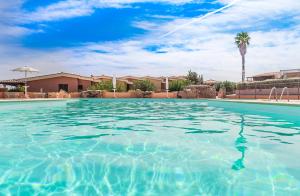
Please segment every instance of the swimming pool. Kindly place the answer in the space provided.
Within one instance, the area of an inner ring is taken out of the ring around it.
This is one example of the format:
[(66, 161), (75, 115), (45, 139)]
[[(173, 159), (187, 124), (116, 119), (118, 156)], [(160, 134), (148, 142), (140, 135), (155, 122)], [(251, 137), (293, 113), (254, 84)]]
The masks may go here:
[(65, 101), (25, 102), (0, 103), (0, 194), (24, 195), (56, 193), (60, 195), (187, 195), (300, 195), (300, 107), (237, 103), (203, 100), (197, 100), (109, 99), (81, 99)]

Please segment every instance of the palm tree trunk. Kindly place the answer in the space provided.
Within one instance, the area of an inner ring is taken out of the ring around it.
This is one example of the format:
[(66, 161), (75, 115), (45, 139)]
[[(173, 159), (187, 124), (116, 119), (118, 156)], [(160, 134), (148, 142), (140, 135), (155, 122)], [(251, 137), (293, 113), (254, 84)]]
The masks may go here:
[(242, 55), (242, 82), (245, 82), (245, 55)]

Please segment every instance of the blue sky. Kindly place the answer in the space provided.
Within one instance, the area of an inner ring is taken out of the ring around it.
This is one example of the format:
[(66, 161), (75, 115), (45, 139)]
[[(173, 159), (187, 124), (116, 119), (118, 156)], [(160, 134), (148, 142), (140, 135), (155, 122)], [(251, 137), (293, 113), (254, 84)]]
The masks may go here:
[(230, 80), (239, 81), (241, 73), (241, 61), (238, 50), (234, 44), (234, 37), (237, 32), (248, 31), (252, 39), (246, 58), (246, 76), (262, 72), (275, 71), (282, 69), (300, 68), (300, 22), (300, 1), (296, 0), (144, 0), (16, 0), (11, 2), (5, 1), (0, 1), (0, 79), (17, 78), (20, 74), (9, 71), (16, 67), (27, 65), (38, 68), (41, 74), (53, 73), (62, 71), (87, 75), (115, 74), (120, 75), (152, 75), (156, 76), (183, 75), (190, 69), (205, 75), (205, 79)]

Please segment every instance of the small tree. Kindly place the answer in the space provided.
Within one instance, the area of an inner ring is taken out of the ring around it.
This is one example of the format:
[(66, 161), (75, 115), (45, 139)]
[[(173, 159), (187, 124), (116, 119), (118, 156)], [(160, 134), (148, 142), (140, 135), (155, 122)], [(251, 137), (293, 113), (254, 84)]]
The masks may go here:
[(202, 84), (204, 83), (204, 79), (202, 74), (200, 77), (200, 79), (199, 83)]
[(197, 73), (190, 70), (189, 71), (187, 75), (187, 80), (191, 82), (190, 83), (195, 85), (198, 84), (203, 84), (203, 76), (198, 75)]
[(135, 81), (133, 85), (135, 90), (148, 91), (154, 91), (155, 89), (155, 85), (148, 80), (138, 80), (136, 81)]

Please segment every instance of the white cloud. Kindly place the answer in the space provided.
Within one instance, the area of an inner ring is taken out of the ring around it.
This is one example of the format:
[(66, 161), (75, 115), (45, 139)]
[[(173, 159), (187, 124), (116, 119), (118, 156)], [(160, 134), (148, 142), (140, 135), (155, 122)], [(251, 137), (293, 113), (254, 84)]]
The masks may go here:
[(154, 1), (148, 0), (67, 0), (63, 1), (49, 5), (45, 7), (41, 7), (31, 13), (27, 13), (25, 19), (26, 17), (27, 22), (34, 22), (49, 21), (65, 19), (82, 16), (87, 16), (93, 13), (95, 9), (100, 8), (121, 8), (129, 6), (134, 3), (151, 2), (160, 3), (181, 4), (191, 2), (194, 0), (158, 0)]
[[(204, 74), (207, 79), (211, 78), (222, 80), (240, 80), (241, 62), (238, 50), (234, 44), (235, 33), (250, 28), (251, 44), (246, 57), (246, 70), (248, 76), (261, 72), (276, 71), (280, 69), (299, 68), (300, 57), (298, 53), (300, 49), (300, 0), (242, 0), (237, 4), (219, 13), (197, 22), (189, 23), (193, 19), (179, 18), (169, 22), (150, 23), (146, 21), (138, 21), (133, 25), (149, 30), (148, 34), (129, 40), (105, 43), (91, 43), (72, 48), (44, 51), (30, 50), (19, 47), (0, 47), (1, 57), (0, 62), (1, 70), (8, 70), (24, 63), (39, 68), (42, 74), (63, 71), (75, 72), (83, 74), (112, 74), (125, 75), (129, 74), (142, 75), (162, 75), (185, 74), (189, 68)], [(274, 24), (275, 19), (287, 18), (296, 25), (278, 28), (276, 25), (286, 21), (278, 21)], [(161, 36), (183, 24), (189, 24), (163, 38)], [(157, 46), (162, 53), (157, 53), (144, 49), (151, 46)], [(1, 77), (8, 78), (15, 74), (8, 71), (0, 72)], [(229, 2), (222, 0), (222, 4)]]

